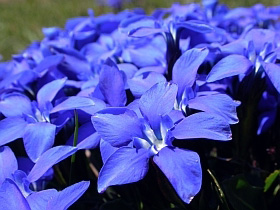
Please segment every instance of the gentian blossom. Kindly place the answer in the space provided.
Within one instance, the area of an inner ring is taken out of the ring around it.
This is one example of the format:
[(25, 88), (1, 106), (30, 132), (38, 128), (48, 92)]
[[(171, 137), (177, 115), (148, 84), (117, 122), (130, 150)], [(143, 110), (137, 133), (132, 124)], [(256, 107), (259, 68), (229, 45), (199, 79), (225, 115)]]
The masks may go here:
[[(37, 101), (31, 102), (29, 98), (22, 94), (15, 92), (5, 94), (2, 94), (3, 97), (0, 103), (0, 110), (2, 114), (6, 116), (6, 118), (0, 121), (1, 145), (3, 145), (19, 138), (23, 138), (25, 148), (28, 155), (32, 161), (36, 162), (42, 153), (53, 146), (56, 133), (56, 125), (50, 120), (50, 110), (53, 108), (51, 103), (57, 94), (63, 87), (66, 81), (66, 78), (55, 80), (47, 84), (40, 89), (37, 94)], [(18, 102), (22, 105), (18, 107)], [(10, 111), (11, 107), (14, 111)]]
[[(141, 8), (120, 11), (126, 1), (116, 0), (98, 0), (101, 4), (110, 6), (115, 13), (97, 16), (90, 8), (87, 16), (68, 19), (64, 28), (54, 27), (43, 28), (44, 39), (33, 43), (9, 61), (0, 63), (0, 209), (67, 209), (85, 193), (75, 208), (110, 209), (112, 205), (127, 209), (166, 209), (182, 207), (193, 209), (271, 209), (279, 196), (277, 181), (279, 174), (279, 134), (280, 82), (280, 49), (279, 28), (280, 6), (268, 7), (261, 4), (231, 9), (215, 0), (203, 0), (202, 4), (194, 3), (183, 5), (175, 3), (169, 8), (157, 8), (149, 15)], [(147, 183), (156, 183), (148, 186), (150, 193), (144, 190)], [(166, 181), (170, 192), (161, 184)]]
[[(89, 182), (83, 181), (68, 187), (60, 192), (54, 189), (50, 189), (39, 191), (32, 191), (28, 186), (39, 179), (54, 165), (77, 151), (77, 148), (69, 146), (59, 146), (48, 150), (41, 156), (28, 174), (21, 170), (17, 170), (17, 161), (12, 151), (9, 147), (5, 146), (0, 148), (0, 165), (3, 170), (0, 175), (0, 205), (1, 209), (24, 209), (28, 210), (39, 209), (50, 209), (54, 208), (65, 209), (74, 203), (85, 191), (89, 186)], [(10, 165), (3, 164), (3, 160), (7, 158), (10, 160)]]
[(101, 137), (103, 139), (118, 149), (106, 158), (98, 179), (98, 188), (99, 192), (104, 192), (108, 186), (124, 184), (138, 181), (146, 176), (149, 166), (150, 157), (164, 173), (176, 191), (183, 201), (189, 203), (198, 192), (201, 185), (201, 168), (198, 154), (192, 151), (178, 148), (171, 145), (174, 137), (179, 139), (198, 138), (206, 138), (220, 140), (231, 140), (230, 127), (221, 117), (206, 113), (199, 113), (191, 115), (187, 117), (177, 124), (174, 124), (168, 115), (173, 108), (178, 90), (177, 85), (165, 83), (158, 83), (141, 96), (139, 103), (140, 117), (135, 112), (126, 108), (109, 108), (96, 113), (92, 118), (93, 125)]

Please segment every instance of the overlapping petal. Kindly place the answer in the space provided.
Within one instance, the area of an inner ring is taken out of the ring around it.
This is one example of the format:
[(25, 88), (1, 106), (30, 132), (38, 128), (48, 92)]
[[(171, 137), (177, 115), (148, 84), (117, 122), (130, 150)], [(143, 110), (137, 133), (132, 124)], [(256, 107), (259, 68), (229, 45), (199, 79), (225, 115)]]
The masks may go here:
[(145, 93), (142, 96), (139, 101), (139, 106), (140, 110), (143, 115), (149, 122), (152, 128), (155, 132), (160, 132), (159, 128), (160, 124), (161, 117), (162, 115), (166, 115), (168, 113), (173, 109), (176, 97), (177, 91), (177, 85), (164, 82), (155, 85), (151, 88)]
[(185, 139), (204, 138), (216, 140), (221, 140), (225, 141), (227, 140), (231, 140), (232, 136), (229, 124), (225, 121), (225, 119), (217, 115), (201, 112), (202, 113), (197, 113), (189, 116), (184, 119), (176, 125), (172, 131), (173, 136), (178, 139)]
[(172, 185), (179, 196), (184, 202), (189, 203), (200, 190), (202, 182), (202, 171), (200, 163), (200, 159), (197, 153), (189, 150), (186, 150), (173, 147), (164, 147), (158, 154), (153, 157), (153, 160), (165, 175)]
[(80, 109), (86, 112), (86, 113), (93, 114), (98, 111), (106, 107), (106, 104), (101, 100), (96, 98), (92, 98), (80, 96), (72, 96), (68, 98), (54, 107), (51, 111), (51, 113), (55, 113), (61, 111), (65, 111), (69, 110)]
[(228, 95), (224, 94), (210, 94), (212, 95), (207, 95), (196, 97), (188, 101), (188, 105), (190, 109), (191, 108), (203, 111), (209, 113), (213, 113), (225, 118), (225, 119), (228, 123), (233, 124), (238, 123), (238, 119), (236, 109), (239, 104), (240, 106), (240, 102), (235, 101), (231, 99)]
[(280, 79), (279, 81), (280, 75), (280, 66), (276, 64), (272, 63), (264, 63), (264, 65), (263, 66), (266, 73), (268, 77), (278, 92), (280, 93)]
[(149, 160), (149, 154), (147, 150), (143, 149), (139, 149), (127, 147), (122, 147), (119, 149), (108, 158), (101, 170), (99, 175), (98, 182), (98, 192), (102, 193), (110, 186), (115, 185), (119, 185), (131, 183), (136, 182), (144, 178), (148, 170), (149, 166), (148, 162)]
[(196, 79), (197, 71), (200, 65), (203, 63), (209, 52), (209, 50), (204, 48), (202, 49), (197, 48), (193, 48), (193, 49), (188, 50), (181, 55), (174, 65), (172, 75), (172, 81), (178, 85), (178, 98), (180, 99), (182, 95), (185, 88), (189, 88), (192, 87)]
[(180, 22), (176, 24), (176, 27), (186, 28), (193, 31), (201, 33), (210, 33), (214, 31), (214, 28), (210, 25), (208, 23), (196, 20), (190, 20), (188, 21)]
[(245, 57), (246, 56), (233, 54), (226, 57), (221, 60), (213, 67), (211, 71), (208, 75), (207, 78), (207, 82), (212, 82), (223, 79), (229, 77), (242, 74), (248, 74), (250, 70), (253, 65), (250, 60), (249, 60)]
[(99, 86), (100, 89), (105, 98), (106, 102), (110, 105), (114, 107), (123, 106), (125, 105), (126, 101), (125, 84), (123, 74), (119, 70), (117, 66), (112, 60), (108, 59), (104, 65), (100, 73)]
[(61, 161), (69, 156), (73, 154), (77, 151), (77, 148), (76, 147), (68, 146), (57, 146), (48, 150), (44, 153), (41, 156), (35, 164), (31, 171), (30, 172), (27, 177), (27, 179), (30, 183), (35, 181), (39, 179), (47, 170), (57, 163)]
[(119, 26), (120, 30), (124, 33), (128, 33), (129, 31), (134, 30), (138, 28), (145, 27), (153, 28), (158, 25), (156, 23), (156, 22), (154, 18), (143, 15), (135, 15), (133, 16), (125, 19), (121, 22)]
[(6, 118), (0, 121), (0, 137), (1, 135), (0, 141), (0, 145), (3, 145), (12, 141), (19, 138), (23, 137), (23, 136), (27, 123), (23, 118), (17, 117), (8, 117), (10, 118)]
[(106, 141), (102, 139), (100, 141), (100, 151), (103, 163), (105, 163), (110, 156), (118, 149), (118, 147), (114, 147), (109, 143)]
[(128, 80), (128, 84), (131, 91), (135, 97), (140, 97), (148, 90), (154, 85), (161, 82), (165, 82), (166, 80), (164, 76), (163, 75), (156, 72), (146, 72), (144, 73), (135, 75), (132, 79)]
[(51, 68), (56, 66), (62, 62), (64, 58), (63, 55), (51, 55), (46, 57), (36, 66), (34, 70), (39, 73), (43, 73), (45, 71), (50, 69)]
[(89, 181), (81, 181), (81, 182), (74, 184), (68, 187), (61, 191), (56, 193), (49, 201), (46, 209), (67, 209), (75, 202), (80, 198), (87, 189), (89, 187), (90, 183)]
[(132, 137), (137, 136), (142, 136), (141, 125), (135, 112), (131, 110), (124, 108), (109, 108), (95, 114), (91, 119), (94, 127), (98, 133), (103, 139), (107, 141), (113, 146), (126, 146), (131, 140), (132, 142)]
[(133, 29), (130, 31), (129, 32), (129, 36), (134, 37), (138, 37), (136, 38), (143, 37), (151, 35), (160, 33), (165, 32), (164, 29), (160, 28), (153, 28), (145, 27), (141, 27), (139, 28)]
[[(9, 117), (22, 117), (23, 115), (24, 114), (28, 115), (32, 114), (32, 111), (31, 102), (27, 96), (20, 94), (12, 94), (4, 97), (0, 102), (0, 111), (4, 116)], [(20, 107), (19, 105), (20, 103)]]
[(23, 136), (24, 145), (27, 153), (30, 159), (34, 162), (36, 162), (38, 158), (54, 144), (54, 140), (55, 136), (56, 126), (50, 123), (42, 122), (32, 124), (28, 124), (25, 129)]
[[(15, 156), (13, 152), (8, 146), (3, 146), (5, 147), (0, 147), (0, 166), (1, 170), (0, 175), (0, 187), (2, 183), (6, 178), (10, 178), (13, 172), (14, 173), (18, 168), (18, 164)], [(9, 164), (7, 164), (7, 160), (9, 160)]]
[(45, 210), (49, 201), (58, 193), (57, 190), (53, 189), (47, 189), (49, 190), (44, 190), (39, 192), (35, 192), (29, 195), (26, 199), (30, 206), (32, 210), (37, 210), (42, 209), (40, 210)]
[(63, 87), (65, 83), (67, 78), (65, 78), (61, 79), (55, 80), (45, 85), (38, 91), (37, 95), (37, 99), (39, 106), (40, 107), (44, 107), (47, 102), (51, 102), (57, 94), (59, 90)]
[(20, 190), (14, 182), (10, 179), (6, 179), (0, 188), (0, 209), (11, 210), (17, 209), (26, 210), (31, 210), (31, 209), (28, 203), (24, 197)]
[(97, 147), (98, 147), (98, 146), (100, 142), (101, 137), (100, 136), (97, 132), (94, 132), (94, 133), (84, 139), (79, 143), (77, 144), (77, 148), (80, 149), (93, 149)]

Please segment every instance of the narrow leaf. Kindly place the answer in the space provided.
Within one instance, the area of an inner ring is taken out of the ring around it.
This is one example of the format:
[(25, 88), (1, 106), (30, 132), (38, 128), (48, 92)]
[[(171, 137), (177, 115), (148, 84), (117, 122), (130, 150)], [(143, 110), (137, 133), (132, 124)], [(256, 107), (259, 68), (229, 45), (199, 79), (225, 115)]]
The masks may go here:
[(278, 177), (279, 179), (280, 171), (280, 170), (276, 170), (268, 176), (265, 180), (264, 192), (267, 192), (275, 181), (277, 180)]

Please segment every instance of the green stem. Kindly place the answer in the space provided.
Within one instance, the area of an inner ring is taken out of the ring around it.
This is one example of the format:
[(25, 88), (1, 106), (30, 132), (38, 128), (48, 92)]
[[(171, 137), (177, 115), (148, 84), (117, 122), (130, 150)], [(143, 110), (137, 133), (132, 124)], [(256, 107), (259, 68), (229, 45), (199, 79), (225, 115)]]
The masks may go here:
[(218, 181), (209, 168), (208, 170), (207, 168), (207, 171), (210, 176), (216, 187), (219, 199), (222, 205), (223, 209), (228, 210), (230, 210), (229, 206), (226, 199), (225, 195)]
[[(75, 126), (74, 131), (74, 135), (73, 146), (76, 147), (78, 138), (78, 115), (76, 109), (74, 109)], [(69, 178), (69, 185), (71, 185), (73, 181), (72, 179), (74, 178), (72, 177), (73, 171), (73, 165), (75, 164), (76, 158), (76, 153), (74, 153), (71, 157), (70, 173)]]

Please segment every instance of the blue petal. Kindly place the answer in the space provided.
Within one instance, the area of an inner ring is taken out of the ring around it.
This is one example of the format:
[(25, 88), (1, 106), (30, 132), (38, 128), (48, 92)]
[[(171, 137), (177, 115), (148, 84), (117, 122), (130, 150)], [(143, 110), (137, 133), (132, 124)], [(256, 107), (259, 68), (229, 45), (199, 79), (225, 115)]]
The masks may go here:
[(19, 79), (23, 76), (21, 75), (25, 73), (21, 72), (20, 73), (14, 74), (10, 74), (10, 75), (3, 78), (0, 83), (0, 89), (4, 89), (10, 87), (14, 81), (19, 81)]
[(199, 191), (201, 187), (202, 181), (202, 171), (200, 163), (200, 159), (197, 153), (192, 151), (171, 147), (165, 147), (155, 156), (154, 156), (153, 160), (165, 175), (168, 179), (181, 199), (186, 203), (190, 203), (193, 198)]
[(213, 114), (210, 114), (203, 112), (199, 113), (197, 113), (189, 116), (176, 125), (172, 131), (173, 136), (178, 139), (204, 138), (216, 140), (231, 140), (231, 136), (232, 138), (230, 127), (228, 123), (223, 118)]
[(85, 45), (81, 50), (82, 54), (85, 55), (85, 56), (89, 62), (96, 63), (100, 63), (100, 59), (103, 57), (101, 56), (105, 54), (109, 51), (108, 50), (106, 46), (107, 45), (101, 45), (98, 43), (92, 43)]
[(91, 98), (79, 96), (71, 96), (64, 101), (54, 107), (51, 111), (51, 113), (56, 113), (56, 112), (69, 110), (80, 109), (86, 112), (86, 113), (93, 114), (102, 109), (106, 107), (106, 105), (103, 101), (96, 98)]
[(176, 27), (186, 28), (196, 32), (203, 33), (210, 33), (214, 31), (214, 28), (205, 22), (200, 21), (196, 20), (190, 20), (188, 21), (176, 23)]
[(244, 16), (248, 17), (246, 16), (252, 17), (254, 16), (253, 11), (251, 8), (238, 7), (228, 11), (224, 17), (224, 20), (234, 20), (243, 16)]
[(74, 43), (75, 48), (79, 50), (81, 50), (83, 46), (87, 45), (89, 43), (95, 42), (99, 35), (96, 30), (92, 29), (94, 30), (88, 31), (75, 31), (73, 34), (72, 39)]
[(169, 138), (169, 134), (170, 130), (174, 125), (174, 124), (170, 116), (166, 115), (164, 117), (163, 115), (161, 119), (160, 126), (161, 136), (163, 140), (164, 140), (167, 145), (171, 145), (171, 140), (173, 139)]
[(39, 179), (46, 171), (54, 165), (71, 155), (75, 153), (77, 150), (77, 148), (76, 147), (68, 146), (57, 146), (50, 149), (41, 155), (41, 156), (35, 164), (31, 171), (30, 172), (27, 177), (27, 179), (30, 183), (35, 181)]
[(246, 41), (242, 39), (238, 39), (220, 47), (220, 49), (224, 55), (234, 54), (238, 54), (242, 55), (245, 51), (248, 45), (247, 41)]
[[(10, 94), (3, 98), (0, 102), (0, 112), (6, 117), (21, 117), (24, 115), (22, 114), (31, 115), (32, 113), (32, 111), (31, 102), (28, 97), (24, 96), (26, 95), (16, 94)], [(19, 105), (20, 103), (20, 107)]]
[(56, 126), (52, 124), (43, 122), (37, 122), (39, 123), (29, 124), (27, 125), (23, 136), (24, 145), (27, 153), (30, 159), (34, 162), (36, 162), (38, 158), (54, 144), (54, 140), (55, 136)]
[(164, 62), (165, 64), (165, 55), (164, 51), (160, 48), (156, 46), (151, 45), (146, 45), (136, 48), (127, 48), (123, 50), (122, 55), (121, 55), (125, 62), (132, 63), (137, 66), (139, 67), (158, 66), (163, 64)]
[(146, 174), (148, 170), (149, 165), (148, 163), (149, 159), (149, 155), (148, 150), (142, 149), (137, 150), (136, 148), (122, 147), (110, 156), (105, 163), (100, 172), (98, 180), (98, 192), (103, 193), (109, 186), (126, 184), (136, 182), (142, 179)]
[(88, 75), (91, 75), (91, 69), (90, 65), (84, 56), (78, 51), (72, 48), (61, 48), (55, 47), (53, 46), (54, 51), (63, 55), (64, 57), (64, 62), (59, 65), (59, 68), (66, 76), (76, 78), (76, 77), (80, 77), (82, 78)]
[(77, 148), (80, 149), (93, 149), (97, 147), (98, 147), (101, 138), (97, 132), (94, 133), (84, 139), (78, 144), (77, 143)]
[(119, 25), (119, 30), (124, 33), (129, 33), (129, 31), (134, 30), (141, 27), (149, 27), (153, 28), (156, 26), (156, 22), (154, 18), (143, 15), (135, 15), (129, 18), (124, 19)]
[(199, 66), (203, 63), (209, 52), (209, 50), (204, 48), (202, 49), (194, 48), (185, 52), (181, 55), (174, 65), (172, 75), (172, 81), (178, 85), (178, 99), (180, 99), (182, 95), (185, 88), (189, 88), (192, 87), (196, 79), (197, 69), (198, 71)]
[(41, 73), (49, 69), (49, 68), (54, 67), (61, 63), (62, 62), (64, 57), (61, 55), (53, 55), (46, 57), (38, 64), (39, 65), (35, 67), (34, 71), (39, 72), (37, 73)]
[(163, 83), (159, 83), (155, 85), (145, 93), (142, 96), (139, 101), (139, 107), (143, 115), (148, 121), (154, 131), (159, 134), (160, 132), (160, 124), (161, 116), (167, 114), (173, 109), (176, 97), (177, 91), (177, 85), (164, 82)]
[(81, 24), (87, 24), (88, 20), (89, 21), (91, 20), (87, 17), (74, 17), (76, 18), (71, 18), (66, 21), (65, 28), (66, 30), (71, 31), (75, 29), (75, 27), (76, 27)]
[[(17, 186), (18, 187), (25, 198), (32, 193), (32, 192), (29, 187), (30, 185), (30, 181), (29, 183), (27, 179), (26, 181), (27, 176), (26, 173), (20, 170), (16, 170), (12, 175), (12, 179), (13, 181)], [(36, 186), (36, 183), (35, 184)]]
[(135, 65), (128, 63), (119, 63), (121, 64), (117, 64), (118, 69), (121, 71), (123, 71), (128, 79), (132, 78), (134, 75), (138, 70), (138, 69)]
[[(107, 141), (113, 146), (126, 146), (131, 140), (132, 142), (132, 137), (141, 137), (142, 135), (141, 126), (136, 113), (131, 110), (123, 108), (109, 108), (95, 114), (92, 118), (92, 122), (94, 127), (99, 134), (103, 139)], [(122, 111), (115, 114), (111, 112), (115, 112)]]
[(166, 82), (166, 80), (164, 76), (163, 75), (156, 72), (145, 72), (145, 73), (138, 75), (140, 74), (135, 75), (132, 79), (128, 80), (128, 84), (130, 89), (132, 93), (135, 97), (140, 97), (148, 90), (154, 85), (161, 82)]
[(257, 53), (261, 52), (261, 51), (264, 47), (267, 42), (269, 42), (276, 43), (277, 39), (278, 39), (274, 30), (264, 29), (260, 29), (260, 28), (258, 29), (253, 29), (248, 32), (245, 36), (244, 39), (248, 41), (253, 41), (255, 48), (257, 52)]
[(48, 204), (46, 209), (68, 209), (73, 203), (79, 199), (88, 188), (90, 184), (90, 182), (88, 181), (82, 181), (80, 182), (70, 186), (59, 192), (50, 200)]
[(142, 27), (138, 28), (130, 30), (129, 35), (129, 36), (134, 37), (140, 38), (141, 37), (149, 36), (155, 34), (156, 34), (164, 32), (164, 29), (160, 28), (153, 28), (145, 27)]
[(245, 56), (241, 55), (230, 55), (220, 60), (212, 69), (207, 77), (207, 82), (212, 82), (223, 79), (229, 77), (241, 74), (247, 74), (251, 68), (252, 64), (250, 60), (248, 60)]
[(151, 144), (145, 139), (137, 137), (134, 137), (133, 140), (133, 146), (137, 149), (144, 149), (142, 148), (146, 149), (149, 149), (151, 146)]
[(224, 94), (211, 94), (213, 95), (208, 95), (196, 97), (188, 101), (188, 104), (189, 108), (200, 110), (205, 112), (210, 113), (216, 114), (224, 118), (230, 124), (234, 124), (239, 122), (237, 121), (239, 121), (237, 116), (236, 107), (240, 105), (241, 104), (236, 101), (232, 100), (228, 95)]
[(0, 141), (0, 145), (3, 145), (10, 142), (14, 140), (22, 137), (24, 133), (25, 128), (27, 124), (27, 123), (23, 118), (17, 117), (8, 117), (10, 118), (6, 118), (0, 121), (0, 137), (1, 135)]
[[(166, 71), (166, 67), (165, 64), (160, 64), (162, 65), (152, 66), (148, 66), (141, 68), (136, 72), (134, 76), (142, 75), (142, 74), (146, 73), (155, 72), (163, 75), (163, 73), (164, 75)], [(160, 46), (160, 43), (157, 44)]]
[(46, 104), (47, 102), (51, 102), (64, 85), (66, 81), (67, 78), (62, 78), (64, 79), (58, 79), (48, 83), (45, 85), (38, 91), (37, 96), (38, 105), (43, 108)]
[(73, 117), (73, 114), (70, 112), (66, 112), (59, 114), (57, 117), (52, 119), (53, 123), (51, 123), (57, 126), (57, 133), (61, 130), (66, 123)]
[(272, 63), (264, 63), (263, 66), (266, 73), (271, 82), (278, 92), (279, 94), (280, 92), (280, 79), (279, 81), (280, 75), (280, 66), (276, 64)]
[(46, 28), (42, 28), (42, 32), (44, 35), (46, 37), (50, 39), (54, 39), (59, 36), (59, 34), (61, 30), (60, 28), (56, 27), (50, 27)]
[(53, 189), (47, 189), (49, 190), (44, 190), (39, 192), (35, 192), (29, 195), (26, 199), (28, 201), (29, 205), (30, 206), (32, 210), (40, 210), (47, 209), (48, 202), (57, 194), (58, 194), (57, 190)]
[(180, 121), (185, 118), (184, 113), (182, 111), (176, 110), (172, 110), (168, 115), (172, 120), (173, 124), (175, 124), (179, 122)]
[(115, 106), (116, 107), (125, 105), (126, 101), (125, 83), (124, 80), (123, 75), (119, 70), (115, 63), (110, 59), (108, 59), (105, 64), (104, 64), (100, 73), (99, 84), (100, 91), (101, 91), (105, 98), (107, 103), (111, 106)]
[(259, 135), (266, 131), (272, 126), (275, 121), (277, 113), (277, 109), (275, 107), (274, 109), (267, 111), (266, 111), (258, 116), (258, 127), (257, 134)]
[(100, 145), (100, 151), (103, 163), (105, 163), (110, 156), (118, 149), (118, 147), (114, 147), (109, 143), (106, 141), (102, 139), (101, 138)]
[(139, 109), (139, 99), (135, 99), (135, 100), (131, 102), (131, 103), (126, 106), (128, 109), (132, 110), (137, 114), (138, 118), (143, 118), (143, 117)]
[(0, 188), (0, 209), (7, 210), (17, 210), (15, 209), (24, 210), (31, 210), (31, 209), (23, 195), (17, 186), (12, 180), (8, 179), (5, 180)]
[[(3, 146), (5, 147), (0, 147), (0, 166), (1, 170), (0, 175), (0, 187), (2, 183), (6, 178), (10, 178), (13, 172), (14, 173), (18, 168), (17, 160), (13, 152), (8, 146)], [(7, 162), (7, 161), (9, 161), (8, 165)]]

